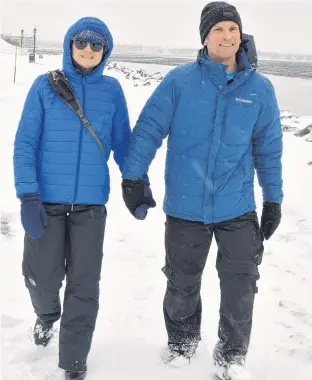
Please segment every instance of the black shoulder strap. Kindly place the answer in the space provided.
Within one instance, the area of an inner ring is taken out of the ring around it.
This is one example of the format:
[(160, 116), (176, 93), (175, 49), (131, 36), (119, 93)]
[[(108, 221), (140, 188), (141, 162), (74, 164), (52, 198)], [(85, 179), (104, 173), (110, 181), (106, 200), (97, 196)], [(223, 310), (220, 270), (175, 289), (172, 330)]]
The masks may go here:
[(106, 156), (106, 151), (104, 146), (96, 134), (90, 123), (83, 113), (82, 107), (80, 105), (71, 86), (64, 73), (58, 70), (48, 72), (48, 80), (51, 86), (59, 97), (64, 101), (81, 120), (83, 124), (88, 130), (94, 139), (101, 150)]

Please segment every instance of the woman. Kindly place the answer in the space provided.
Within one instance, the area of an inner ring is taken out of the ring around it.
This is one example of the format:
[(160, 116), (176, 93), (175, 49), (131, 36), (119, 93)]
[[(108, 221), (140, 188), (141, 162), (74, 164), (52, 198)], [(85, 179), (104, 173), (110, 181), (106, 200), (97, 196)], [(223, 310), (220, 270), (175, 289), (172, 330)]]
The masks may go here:
[[(21, 219), (25, 232), (23, 266), (23, 274), (37, 318), (34, 330), (34, 340), (37, 345), (47, 346), (51, 338), (53, 324), (61, 317), (59, 339), (59, 367), (65, 370), (66, 379), (84, 379), (86, 375), (86, 361), (90, 348), (99, 306), (99, 284), (103, 252), (102, 248), (107, 214), (105, 205), (108, 200), (110, 188), (109, 170), (107, 163), (111, 150), (121, 171), (131, 132), (126, 102), (121, 86), (115, 78), (102, 75), (104, 67), (113, 49), (113, 39), (106, 25), (100, 19), (87, 17), (79, 20), (68, 30), (64, 40), (63, 71), (93, 129), (105, 148), (105, 155), (76, 114), (56, 94), (50, 84), (46, 74), (38, 77), (29, 91), (15, 139), (14, 156), (15, 183), (17, 196), (21, 201)], [(63, 309), (61, 314), (59, 291), (66, 274), (66, 285)]]

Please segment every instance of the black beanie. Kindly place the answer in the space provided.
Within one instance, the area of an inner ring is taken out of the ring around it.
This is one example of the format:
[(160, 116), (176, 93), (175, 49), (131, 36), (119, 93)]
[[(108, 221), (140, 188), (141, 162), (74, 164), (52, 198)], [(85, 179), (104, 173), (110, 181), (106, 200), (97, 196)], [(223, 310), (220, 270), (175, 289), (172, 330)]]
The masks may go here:
[(202, 44), (203, 44), (209, 32), (213, 26), (220, 22), (225, 21), (232, 21), (236, 23), (239, 27), (240, 33), (242, 37), (242, 24), (240, 16), (238, 12), (235, 7), (225, 2), (219, 1), (215, 1), (217, 2), (212, 2), (206, 5), (202, 11), (201, 15), (200, 24), (200, 32), (201, 40)]

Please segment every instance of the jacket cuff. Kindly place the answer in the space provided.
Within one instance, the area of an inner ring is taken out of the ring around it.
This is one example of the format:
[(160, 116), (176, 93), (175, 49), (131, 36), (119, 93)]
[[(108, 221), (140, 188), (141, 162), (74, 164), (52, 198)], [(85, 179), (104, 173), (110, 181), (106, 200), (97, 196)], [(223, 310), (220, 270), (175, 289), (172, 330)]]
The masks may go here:
[(22, 203), (38, 201), (40, 201), (40, 193), (38, 192), (34, 192), (36, 193), (29, 193), (23, 194), (19, 197)]

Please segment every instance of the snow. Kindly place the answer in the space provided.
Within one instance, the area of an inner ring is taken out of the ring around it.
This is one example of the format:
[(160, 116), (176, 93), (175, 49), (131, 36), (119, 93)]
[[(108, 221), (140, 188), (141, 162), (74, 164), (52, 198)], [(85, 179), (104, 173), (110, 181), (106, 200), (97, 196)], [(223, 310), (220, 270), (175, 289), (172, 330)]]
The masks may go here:
[[(3, 54), (15, 54), (16, 50), (16, 47), (6, 42), (1, 38), (0, 39), (0, 47), (1, 59)], [(28, 49), (18, 47), (17, 52), (20, 55), (27, 55), (28, 51)]]
[[(110, 379), (167, 380), (211, 379), (211, 353), (217, 337), (218, 310), (220, 297), (218, 280), (215, 268), (216, 244), (212, 245), (202, 283), (203, 313), (203, 338), (198, 355), (191, 364), (178, 369), (164, 366), (159, 354), (166, 343), (166, 335), (162, 312), (162, 304), (166, 281), (161, 269), (164, 264), (164, 215), (161, 208), (164, 191), (164, 171), (165, 143), (151, 166), (150, 175), (153, 192), (158, 206), (150, 212), (146, 221), (137, 221), (129, 213), (121, 200), (120, 175), (115, 164), (111, 161), (112, 190), (108, 207), (108, 218), (105, 238), (100, 301), (100, 310), (88, 363), (88, 380)], [(283, 162), (284, 166), (285, 200), (283, 206), (283, 220), (277, 232), (271, 240), (265, 243), (265, 254), (260, 270), (259, 292), (256, 298), (252, 339), (247, 364), (254, 380), (310, 380), (312, 371), (312, 216), (311, 209), (312, 167), (307, 164), (311, 159), (311, 144), (301, 137), (285, 132)], [(31, 340), (31, 332), (35, 319), (27, 291), (24, 285), (21, 270), (23, 242), (23, 232), (19, 219), (19, 202), (15, 197), (12, 162), (13, 142), (23, 103), (29, 87), (37, 75), (61, 66), (61, 57), (46, 57), (35, 64), (28, 64), (28, 57), (18, 56), (17, 83), (13, 85), (13, 55), (1, 52), (1, 63), (7, 69), (0, 71), (1, 139), (1, 195), (0, 199), (1, 225), (2, 308), (1, 313), (2, 380), (62, 380), (62, 371), (57, 369), (58, 351), (57, 332), (49, 347), (37, 348)], [(117, 77), (121, 82), (126, 94), (133, 126), (145, 102), (158, 82), (154, 81), (150, 86), (134, 86), (134, 81), (125, 79), (124, 72), (110, 70), (106, 73)], [(298, 119), (296, 125), (301, 130), (311, 121), (307, 118)], [(260, 191), (257, 187), (257, 200), (260, 212), (261, 200)], [(285, 120), (295, 119), (293, 115), (285, 113)], [(300, 95), (297, 91), (294, 95), (294, 103)], [(154, 71), (162, 71), (160, 67)]]

